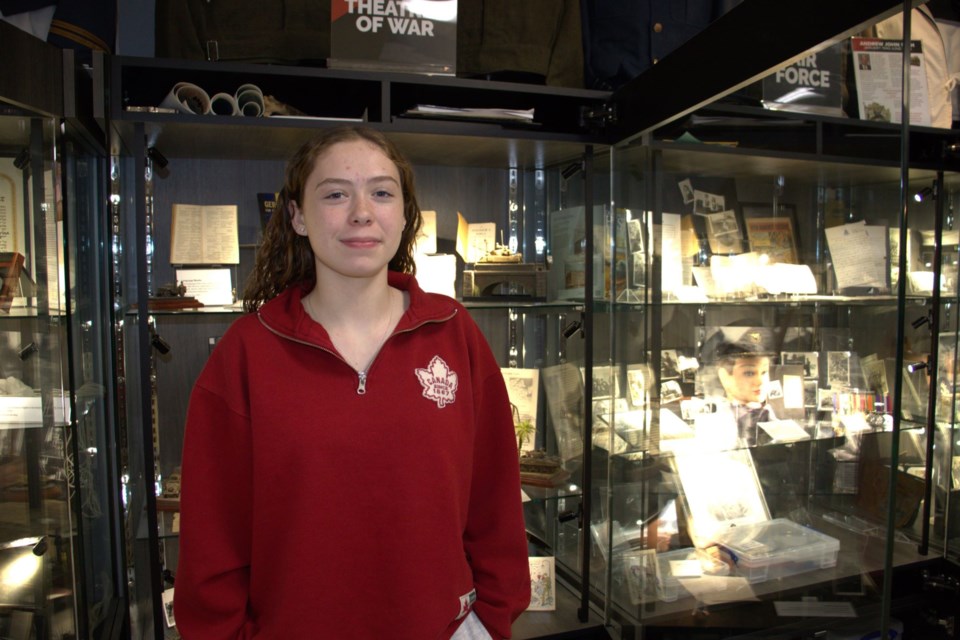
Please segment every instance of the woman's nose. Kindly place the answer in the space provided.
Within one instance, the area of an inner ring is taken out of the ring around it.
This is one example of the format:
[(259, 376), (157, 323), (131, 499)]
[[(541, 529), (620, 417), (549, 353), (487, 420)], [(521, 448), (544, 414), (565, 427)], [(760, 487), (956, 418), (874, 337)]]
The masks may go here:
[(372, 223), (372, 216), (369, 203), (363, 198), (357, 198), (351, 216), (351, 223), (359, 225), (366, 225)]

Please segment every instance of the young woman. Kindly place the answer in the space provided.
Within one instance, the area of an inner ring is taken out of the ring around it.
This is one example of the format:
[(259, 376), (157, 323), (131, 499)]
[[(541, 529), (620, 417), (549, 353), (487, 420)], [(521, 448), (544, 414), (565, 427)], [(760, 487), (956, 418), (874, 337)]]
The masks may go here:
[(413, 244), (421, 223), (411, 166), (384, 136), (368, 128), (333, 128), (303, 146), (289, 162), (275, 213), (268, 225), (244, 299), (248, 313), (236, 321), (219, 342), (191, 393), (182, 464), (180, 555), (176, 575), (175, 616), (184, 640), (324, 638), (509, 638), (512, 622), (529, 604), (529, 574), (512, 414), (499, 366), (469, 313), (454, 299), (421, 291), (414, 277)]

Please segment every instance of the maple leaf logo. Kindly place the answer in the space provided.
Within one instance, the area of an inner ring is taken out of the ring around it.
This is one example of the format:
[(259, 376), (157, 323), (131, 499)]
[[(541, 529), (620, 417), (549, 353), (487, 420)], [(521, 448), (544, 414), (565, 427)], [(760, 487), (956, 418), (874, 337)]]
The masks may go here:
[(438, 356), (434, 356), (426, 368), (416, 368), (415, 373), (423, 388), (423, 396), (428, 399), (434, 400), (440, 409), (454, 402), (458, 384), (458, 375), (450, 369), (443, 359)]

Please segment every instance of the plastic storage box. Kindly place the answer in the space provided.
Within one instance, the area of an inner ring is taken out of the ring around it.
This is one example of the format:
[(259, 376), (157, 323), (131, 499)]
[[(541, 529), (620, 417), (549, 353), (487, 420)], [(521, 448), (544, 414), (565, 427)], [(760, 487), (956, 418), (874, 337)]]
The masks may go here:
[(837, 539), (796, 523), (787, 519), (781, 518), (722, 530), (717, 537), (717, 541), (736, 566), (736, 574), (745, 578), (752, 584), (820, 569), (836, 566), (840, 544)]

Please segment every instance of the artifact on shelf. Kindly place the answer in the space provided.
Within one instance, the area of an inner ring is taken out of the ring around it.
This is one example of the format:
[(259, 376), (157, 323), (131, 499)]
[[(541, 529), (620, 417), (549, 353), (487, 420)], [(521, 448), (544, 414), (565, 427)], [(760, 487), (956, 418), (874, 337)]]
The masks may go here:
[[(149, 298), (148, 305), (149, 311), (174, 310), (204, 307), (204, 304), (192, 296), (186, 296), (186, 286), (182, 283), (169, 283), (158, 287), (154, 295)], [(135, 303), (132, 307), (136, 308)]]
[(181, 509), (179, 503), (180, 499), (181, 477), (180, 467), (176, 467), (172, 473), (163, 480), (161, 495), (157, 497), (157, 509), (160, 511), (166, 511), (177, 512)]
[(518, 253), (513, 251), (508, 247), (500, 243), (496, 243), (495, 248), (487, 252), (479, 261), (481, 263), (504, 264), (518, 264), (522, 262), (522, 256)]
[(535, 426), (533, 422), (529, 420), (525, 420), (521, 419), (518, 407), (511, 402), (511, 407), (513, 416), (515, 431), (517, 437), (518, 449), (519, 454), (523, 454), (523, 446), (530, 436), (534, 434), (535, 430)]
[(569, 472), (563, 468), (561, 459), (557, 456), (549, 454), (543, 449), (523, 452), (519, 457), (521, 484), (543, 487), (556, 487), (569, 477)]
[(523, 263), (521, 254), (513, 251), (503, 244), (496, 243), (495, 248), (487, 252), (475, 262), (472, 269), (465, 269), (463, 276), (463, 298), (495, 298), (507, 296), (546, 300), (547, 279), (545, 266), (537, 263)]

